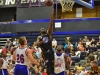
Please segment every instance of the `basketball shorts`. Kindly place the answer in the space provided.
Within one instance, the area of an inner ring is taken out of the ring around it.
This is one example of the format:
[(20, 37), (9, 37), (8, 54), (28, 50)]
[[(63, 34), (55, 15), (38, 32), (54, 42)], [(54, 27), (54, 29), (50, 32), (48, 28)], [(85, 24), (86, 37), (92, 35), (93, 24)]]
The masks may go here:
[(50, 64), (55, 63), (51, 61), (54, 61), (54, 51), (53, 50), (49, 50), (49, 53), (48, 51), (44, 51), (43, 54), (44, 59), (50, 61), (48, 62), (49, 64), (52, 63)]
[(65, 74), (64, 70), (63, 72), (57, 74), (55, 72), (54, 75), (65, 75)]
[(47, 68), (47, 73), (48, 75), (53, 74), (54, 74), (54, 53), (52, 49), (50, 52), (44, 52), (43, 51), (45, 60), (48, 60), (47, 64), (46, 62)]
[(14, 71), (14, 75), (29, 75), (29, 70), (27, 66), (25, 65), (16, 65)]
[(0, 69), (0, 75), (8, 75), (8, 73), (7, 69)]

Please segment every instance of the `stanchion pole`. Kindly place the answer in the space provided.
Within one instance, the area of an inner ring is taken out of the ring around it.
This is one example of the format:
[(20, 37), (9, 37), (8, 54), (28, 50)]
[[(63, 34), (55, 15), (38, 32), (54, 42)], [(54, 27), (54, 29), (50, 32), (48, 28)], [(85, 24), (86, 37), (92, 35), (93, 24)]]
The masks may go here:
[(58, 13), (57, 6), (57, 0), (56, 1), (56, 20), (57, 18)]
[(29, 9), (31, 6), (31, 2), (32, 4), (31, 0), (29, 2)]

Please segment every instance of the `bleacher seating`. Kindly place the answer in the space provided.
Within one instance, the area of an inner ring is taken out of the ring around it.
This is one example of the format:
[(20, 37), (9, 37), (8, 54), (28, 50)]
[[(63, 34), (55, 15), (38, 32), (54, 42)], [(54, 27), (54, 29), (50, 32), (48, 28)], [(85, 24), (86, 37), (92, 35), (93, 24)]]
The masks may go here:
[[(75, 49), (75, 45), (79, 40), (79, 38), (82, 38), (83, 40), (84, 36), (89, 36), (87, 37), (91, 40), (93, 37), (97, 42), (98, 40), (98, 38), (99, 34), (78, 34), (74, 35), (60, 34), (53, 34), (53, 38), (55, 38), (57, 40), (58, 44), (62, 44), (64, 42), (64, 38), (67, 37), (72, 37), (72, 43), (74, 46)], [(15, 36), (10, 37), (13, 39), (11, 39), (13, 42), (14, 38), (19, 38), (21, 36), (26, 36), (28, 43), (28, 45), (32, 45), (35, 40), (36, 42), (37, 36), (40, 34), (37, 32), (29, 34), (18, 34)], [(82, 52), (80, 58), (76, 56), (75, 57), (71, 57), (73, 61), (72, 66), (79, 64), (77, 63), (80, 62), (81, 62), (82, 65), (85, 65), (85, 63), (87, 60), (86, 53), (84, 52)], [(100, 52), (99, 48), (98, 51)], [(93, 52), (95, 51), (90, 51)], [(73, 66), (72, 69), (73, 71)]]
[[(98, 41), (98, 38), (99, 34), (80, 34), (72, 35), (60, 34), (61, 35), (57, 34), (53, 34), (53, 38), (55, 38), (58, 42), (58, 44), (62, 44), (64, 41), (65, 36), (66, 37), (70, 37), (68, 36), (72, 37), (72, 44), (75, 45), (75, 43), (79, 41), (79, 38), (84, 38), (84, 36), (89, 36), (87, 37), (91, 40), (93, 38), (95, 38), (96, 41)], [(23, 34), (24, 35), (20, 34), (17, 35), (12, 37), (12, 41), (14, 38), (17, 38), (21, 36), (26, 36), (27, 39), (29, 43), (33, 43), (33, 40), (34, 42), (39, 34), (38, 32), (36, 33), (37, 32), (25, 35)]]

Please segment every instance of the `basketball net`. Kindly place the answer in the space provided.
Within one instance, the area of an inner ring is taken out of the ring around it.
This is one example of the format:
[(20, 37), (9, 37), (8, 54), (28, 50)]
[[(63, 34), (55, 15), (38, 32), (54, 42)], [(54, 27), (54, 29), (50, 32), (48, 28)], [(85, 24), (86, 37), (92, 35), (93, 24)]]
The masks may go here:
[(62, 7), (62, 12), (71, 11), (72, 11), (73, 6), (74, 4), (74, 0), (58, 0), (60, 3)]

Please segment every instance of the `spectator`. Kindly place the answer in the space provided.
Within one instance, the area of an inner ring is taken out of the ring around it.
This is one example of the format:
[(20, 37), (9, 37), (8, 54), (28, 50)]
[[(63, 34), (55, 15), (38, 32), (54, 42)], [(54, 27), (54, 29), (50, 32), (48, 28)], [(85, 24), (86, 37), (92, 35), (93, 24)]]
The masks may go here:
[(90, 71), (89, 73), (88, 71), (86, 75), (91, 75)]
[(96, 62), (92, 61), (91, 64), (91, 70), (90, 71), (92, 75), (98, 75), (98, 68), (96, 64)]
[(13, 42), (13, 46), (17, 46), (18, 44), (18, 42), (16, 38), (15, 38)]
[(95, 59), (98, 59), (98, 56), (99, 54), (97, 50), (94, 55)]
[(90, 40), (88, 39), (87, 38), (86, 45), (90, 46), (91, 44)]
[(57, 42), (55, 38), (53, 38), (52, 45), (55, 49), (57, 45)]
[(35, 54), (36, 54), (37, 61), (40, 62), (40, 54), (38, 48)]
[(89, 51), (90, 51), (89, 45), (87, 45), (85, 46), (85, 50), (87, 57), (89, 55)]
[(39, 70), (38, 68), (35, 68), (35, 73), (32, 75), (40, 75)]
[(52, 46), (54, 50), (54, 53), (56, 49), (55, 49), (57, 45), (57, 43), (56, 39), (53, 38), (52, 45)]
[(30, 71), (30, 75), (34, 74), (35, 72), (32, 64), (30, 64), (29, 71)]
[(97, 48), (100, 49), (100, 38), (99, 40), (96, 45), (97, 45)]
[(95, 56), (94, 58), (93, 53), (90, 53), (89, 57), (87, 58), (91, 60), (89, 61), (94, 61), (95, 60)]
[(70, 65), (71, 68), (72, 65), (72, 60), (69, 54), (66, 54), (68, 61)]
[(65, 44), (68, 44), (68, 42), (71, 42), (71, 37), (66, 37), (65, 40)]
[(74, 73), (76, 73), (77, 69), (78, 70), (77, 66), (75, 66), (73, 72)]
[(43, 75), (48, 75), (47, 72), (47, 70), (45, 68), (42, 74)]
[(98, 75), (100, 75), (100, 65), (98, 65)]
[(78, 42), (78, 43), (82, 43), (82, 38), (80, 38)]
[(39, 73), (42, 74), (42, 68), (43, 70), (42, 66), (39, 66)]
[(7, 59), (8, 61), (12, 61), (12, 58), (11, 51), (8, 51), (7, 55)]
[(85, 51), (85, 49), (83, 45), (80, 45), (78, 48), (78, 50), (83, 51)]
[(73, 44), (70, 42), (68, 42), (68, 48), (73, 47)]
[(97, 43), (94, 38), (92, 38), (91, 42), (91, 46), (93, 43), (96, 47), (96, 43)]
[(2, 51), (2, 47), (0, 45), (0, 54)]
[(77, 70), (75, 75), (81, 75), (83, 74), (79, 71), (81, 70)]
[(99, 42), (100, 40), (100, 35), (98, 38)]
[(69, 54), (73, 55), (74, 51), (75, 51), (73, 47), (70, 47), (69, 51), (70, 49)]
[(35, 40), (32, 47), (36, 50), (37, 50), (36, 42)]
[(77, 48), (79, 48), (82, 44), (83, 46), (82, 42), (79, 42)]
[(64, 50), (68, 48), (68, 44), (66, 43), (64, 46)]
[(5, 45), (6, 48), (9, 49), (10, 49), (12, 43), (11, 42), (8, 38), (7, 41)]
[(65, 53), (71, 54), (71, 56), (73, 52), (74, 54), (74, 48), (72, 47), (68, 48), (65, 49)]
[(65, 48), (69, 54), (70, 53), (73, 52), (70, 50), (73, 50), (73, 44), (70, 43), (72, 42), (67, 42), (69, 43), (65, 45), (66, 47)]
[(92, 44), (91, 47), (90, 47), (92, 51), (97, 51), (97, 48), (95, 44)]
[(86, 44), (86, 43), (88, 39), (88, 37), (86, 36), (84, 36), (84, 40), (83, 38), (82, 43)]
[(12, 23), (13, 22), (16, 20), (12, 19)]
[(81, 72), (83, 75), (86, 75), (87, 73), (87, 71), (85, 67), (84, 66)]
[(80, 62), (79, 61), (77, 68), (79, 71), (82, 71), (83, 68)]
[(2, 50), (3, 51), (7, 53), (8, 53), (8, 49), (5, 48), (7, 47), (3, 47)]
[(86, 70), (90, 70), (91, 66), (90, 68), (90, 59), (87, 59), (87, 61), (85, 65), (86, 69)]

